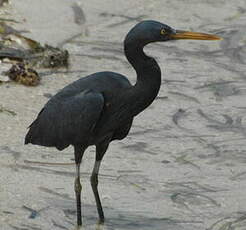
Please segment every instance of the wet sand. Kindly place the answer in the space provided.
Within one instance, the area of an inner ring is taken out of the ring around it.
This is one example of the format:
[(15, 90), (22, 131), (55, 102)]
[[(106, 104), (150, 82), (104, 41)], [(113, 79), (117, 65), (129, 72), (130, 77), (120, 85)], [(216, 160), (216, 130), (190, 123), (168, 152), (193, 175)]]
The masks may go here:
[[(124, 230), (122, 229), (189, 230), (205, 229), (210, 230), (246, 230), (246, 146), (245, 142), (246, 130), (246, 45), (245, 34), (246, 6), (244, 0), (230, 1), (223, 0), (151, 1), (144, 0), (136, 1), (106, 1), (92, 0), (88, 1), (44, 0), (13, 0), (6, 10), (10, 13), (10, 17), (22, 22), (14, 25), (15, 29), (24, 29), (29, 31), (25, 35), (41, 42), (59, 46), (69, 50), (71, 57), (69, 70), (39, 70), (42, 77), (41, 84), (37, 87), (27, 87), (12, 83), (0, 85), (0, 106), (15, 113), (0, 112), (0, 201), (0, 229), (9, 230), (41, 230), (75, 229), (76, 215), (73, 185), (74, 181), (73, 148), (68, 148), (61, 152), (55, 149), (23, 144), (28, 125), (32, 122), (50, 95), (54, 94), (65, 85), (79, 78), (98, 71), (109, 70), (125, 74), (134, 84), (135, 73), (124, 57), (122, 43), (125, 35), (132, 26), (143, 19), (156, 19), (178, 29), (214, 33), (225, 39), (217, 42), (191, 41), (183, 41), (151, 44), (144, 50), (150, 55), (156, 58), (163, 72), (162, 86), (158, 97), (150, 107), (136, 118), (130, 133), (125, 140), (112, 142), (103, 162), (100, 173), (99, 187), (106, 218), (105, 226), (97, 226), (97, 213), (93, 195), (90, 187), (89, 178), (94, 162), (94, 148), (89, 148), (85, 154), (82, 167), (83, 198), (83, 229)], [(32, 163), (34, 162), (71, 163), (66, 165)]]

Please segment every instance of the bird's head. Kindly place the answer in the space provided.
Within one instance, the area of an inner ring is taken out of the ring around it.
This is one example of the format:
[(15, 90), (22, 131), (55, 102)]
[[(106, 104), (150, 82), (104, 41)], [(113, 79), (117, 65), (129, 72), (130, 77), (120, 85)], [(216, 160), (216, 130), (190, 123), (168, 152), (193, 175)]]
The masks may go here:
[(147, 44), (152, 42), (156, 42), (172, 40), (183, 39), (204, 40), (220, 40), (221, 38), (215, 35), (208, 34), (195, 32), (186, 31), (180, 30), (176, 30), (167, 25), (164, 24), (156, 21), (151, 20), (147, 20), (139, 23), (133, 27), (127, 35), (125, 41), (126, 43), (137, 44), (141, 46), (143, 46)]

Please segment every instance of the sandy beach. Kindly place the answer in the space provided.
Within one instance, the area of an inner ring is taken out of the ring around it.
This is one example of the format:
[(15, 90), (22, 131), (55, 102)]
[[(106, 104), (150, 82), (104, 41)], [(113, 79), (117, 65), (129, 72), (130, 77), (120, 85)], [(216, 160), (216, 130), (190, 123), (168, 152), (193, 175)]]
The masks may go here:
[[(245, 0), (228, 1), (224, 0), (188, 0), (184, 1), (174, 0), (103, 1), (97, 0), (84, 1), (80, 0), (11, 0), (9, 4), (0, 8), (1, 14), (20, 23), (9, 23), (17, 30), (25, 30), (24, 35), (37, 41), (67, 49), (70, 55), (70, 67), (59, 69), (37, 69), (41, 77), (41, 84), (35, 87), (29, 87), (12, 82), (0, 84), (0, 230), (76, 230), (76, 210), (74, 194), (74, 181), (75, 171), (73, 148), (69, 147), (61, 152), (56, 149), (24, 144), (24, 138), (28, 127), (51, 96), (71, 82), (94, 72), (108, 70), (125, 74), (134, 85), (136, 74), (124, 56), (122, 43), (127, 32), (139, 21), (149, 19), (157, 20), (178, 29), (210, 33), (223, 37), (222, 41), (181, 41), (150, 44), (145, 48), (145, 52), (157, 60), (162, 70), (162, 85), (158, 97), (148, 109), (135, 118), (132, 128), (126, 139), (112, 142), (100, 168), (99, 185), (106, 220), (104, 225), (97, 225), (98, 216), (89, 178), (94, 164), (95, 152), (94, 146), (86, 150), (81, 168), (83, 212), (83, 230), (198, 230), (246, 230), (246, 44), (246, 7)], [(5, 70), (0, 66), (1, 72)]]

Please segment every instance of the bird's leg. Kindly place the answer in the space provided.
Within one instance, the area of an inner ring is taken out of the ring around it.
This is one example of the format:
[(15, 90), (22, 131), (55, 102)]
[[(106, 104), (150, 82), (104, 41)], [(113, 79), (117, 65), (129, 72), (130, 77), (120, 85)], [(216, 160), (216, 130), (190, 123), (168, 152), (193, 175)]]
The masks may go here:
[(93, 192), (95, 197), (98, 213), (100, 222), (104, 222), (104, 215), (100, 199), (97, 187), (98, 187), (98, 173), (101, 161), (95, 161), (94, 167), (93, 170), (91, 177), (91, 184)]
[(96, 146), (96, 159), (92, 173), (91, 178), (91, 184), (94, 195), (96, 202), (99, 219), (100, 223), (103, 223), (104, 221), (104, 215), (103, 210), (100, 199), (98, 191), (98, 175), (101, 162), (102, 159), (108, 147), (108, 142), (106, 145), (104, 142), (104, 144)]
[(77, 151), (77, 148), (75, 148), (75, 155), (76, 171), (76, 175), (75, 179), (74, 188), (76, 196), (77, 212), (77, 225), (80, 226), (82, 225), (81, 208), (81, 193), (82, 187), (80, 181), (80, 166), (82, 158), (84, 151)]
[(79, 226), (82, 225), (81, 208), (81, 193), (82, 187), (80, 181), (80, 164), (76, 164), (76, 176), (74, 186), (75, 193), (76, 195), (77, 211), (77, 223)]

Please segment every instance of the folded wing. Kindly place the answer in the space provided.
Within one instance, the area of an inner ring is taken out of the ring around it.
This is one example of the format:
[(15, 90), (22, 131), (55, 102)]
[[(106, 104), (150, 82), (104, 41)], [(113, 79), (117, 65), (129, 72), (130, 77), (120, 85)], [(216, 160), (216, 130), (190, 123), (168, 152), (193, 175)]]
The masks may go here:
[(25, 144), (31, 143), (33, 144), (45, 146), (53, 146), (60, 150), (64, 149), (70, 145), (84, 145), (86, 146), (92, 132), (102, 112), (104, 104), (104, 99), (102, 94), (88, 90), (84, 90), (84, 91), (72, 96), (68, 95), (55, 97), (50, 100), (40, 112), (37, 118), (30, 126), (30, 128), (25, 138)]

